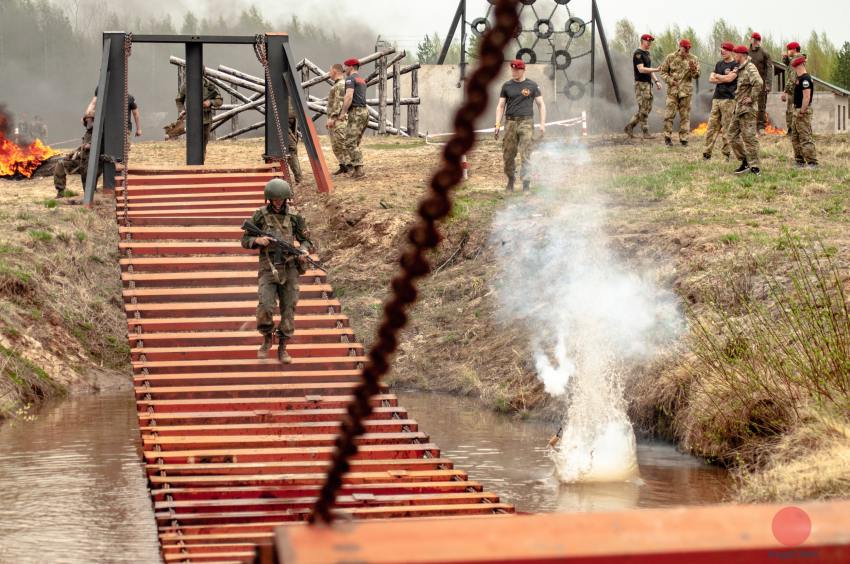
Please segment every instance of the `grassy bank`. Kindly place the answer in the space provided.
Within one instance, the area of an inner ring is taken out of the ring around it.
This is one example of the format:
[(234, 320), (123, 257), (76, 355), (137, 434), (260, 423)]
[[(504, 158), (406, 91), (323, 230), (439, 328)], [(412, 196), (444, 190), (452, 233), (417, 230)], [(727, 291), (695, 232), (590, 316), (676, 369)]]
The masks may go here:
[(56, 200), (51, 178), (16, 182), (0, 180), (0, 315), (0, 418), (21, 416), (44, 400), (70, 393), (114, 386), (127, 382), (129, 352), (126, 343), (126, 330), (120, 296), (120, 281), (117, 263), (117, 230), (114, 219), (114, 208), (107, 202), (90, 209)]

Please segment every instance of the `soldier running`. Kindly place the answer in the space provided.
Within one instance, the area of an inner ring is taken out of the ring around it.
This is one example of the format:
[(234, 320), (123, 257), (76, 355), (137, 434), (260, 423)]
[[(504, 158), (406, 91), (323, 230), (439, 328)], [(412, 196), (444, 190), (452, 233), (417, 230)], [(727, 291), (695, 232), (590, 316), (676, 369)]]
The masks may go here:
[(346, 74), (344, 102), (339, 121), (346, 122), (344, 137), (345, 155), (345, 160), (348, 167), (353, 167), (352, 178), (359, 179), (366, 177), (363, 168), (363, 158), (360, 144), (368, 122), (369, 115), (366, 102), (367, 83), (358, 73), (360, 64), (358, 59), (352, 58), (343, 62)]
[(517, 152), (520, 158), (520, 173), (522, 181), (522, 188), (524, 192), (530, 191), (531, 177), (530, 157), (533, 137), (533, 109), (535, 102), (539, 112), (541, 136), (545, 134), (545, 124), (546, 110), (541, 91), (537, 83), (525, 77), (525, 63), (518, 59), (510, 62), (512, 79), (503, 84), (497, 108), (495, 128), (495, 139), (499, 138), (502, 116), (505, 115), (505, 136), (503, 142), (503, 155), (504, 171), (507, 178), (506, 191), (514, 192)]
[(771, 88), (771, 83), (773, 75), (773, 67), (771, 56), (761, 47), (762, 36), (757, 31), (751, 34), (751, 42), (749, 51), (750, 59), (758, 71), (761, 78), (764, 84), (764, 87), (757, 101), (757, 135), (763, 135), (767, 120), (766, 110), (767, 98)]
[[(92, 138), (94, 118), (86, 116), (82, 120), (86, 130), (82, 138), (81, 143), (74, 151), (68, 154), (61, 160), (56, 163), (54, 169), (54, 186), (57, 192), (57, 198), (63, 197), (67, 184), (67, 175), (72, 174), (80, 174), (82, 185), (84, 191), (86, 183), (88, 164)], [(98, 177), (100, 174), (100, 170), (98, 170)]]
[(721, 46), (721, 60), (716, 63), (714, 71), (710, 74), (709, 82), (717, 85), (714, 92), (703, 154), (704, 160), (710, 160), (717, 137), (721, 135), (722, 143), (721, 151), (728, 161), (731, 151), (727, 134), (729, 125), (735, 109), (735, 94), (737, 86), (737, 63), (734, 58), (734, 44), (725, 41)]
[(760, 175), (759, 160), (759, 142), (756, 134), (757, 102), (763, 88), (763, 82), (759, 73), (754, 64), (750, 61), (749, 50), (746, 46), (740, 45), (734, 49), (738, 69), (735, 73), (737, 77), (736, 103), (734, 115), (729, 125), (728, 137), (735, 155), (741, 162), (739, 168), (734, 171), (737, 175), (749, 172), (756, 175)]
[(687, 146), (690, 129), (690, 113), (693, 94), (693, 81), (700, 76), (699, 62), (696, 57), (690, 54), (691, 42), (687, 39), (681, 39), (677, 51), (668, 55), (660, 67), (660, 74), (667, 84), (667, 96), (665, 112), (664, 127), (665, 145), (672, 146), (673, 121), (678, 112), (680, 122), (679, 133), (679, 140), (682, 146)]
[(345, 95), (345, 83), (343, 66), (337, 63), (332, 66), (330, 72), (330, 77), (334, 83), (329, 93), (327, 108), (328, 113), (327, 126), (330, 138), (332, 150), (339, 163), (339, 169), (331, 174), (335, 175), (345, 174), (353, 170), (353, 166), (349, 165), (346, 160), (345, 141), (345, 123), (340, 121), (340, 116), (343, 108)]
[(634, 52), (632, 60), (635, 84), (635, 96), (637, 104), (637, 112), (623, 130), (629, 138), (634, 138), (633, 129), (640, 124), (643, 134), (643, 139), (652, 139), (655, 137), (649, 134), (648, 123), (648, 118), (651, 112), (654, 98), (652, 88), (653, 83), (657, 90), (661, 91), (661, 85), (655, 75), (660, 69), (651, 67), (650, 47), (655, 38), (649, 34), (643, 34), (641, 38), (640, 47)]
[[(203, 155), (206, 156), (206, 151), (211, 132), (213, 108), (218, 108), (222, 106), (223, 102), (222, 96), (216, 87), (206, 80), (203, 80), (204, 87), (202, 95), (203, 117)], [(186, 96), (186, 84), (180, 86), (178, 95), (175, 99), (178, 112), (178, 120), (184, 119), (186, 112), (185, 106)]]
[(817, 168), (818, 164), (812, 129), (812, 106), (814, 91), (814, 81), (807, 71), (805, 56), (799, 56), (790, 63), (796, 75), (796, 83), (793, 96), (794, 108), (794, 115), (791, 139), (797, 165), (800, 169), (806, 166), (810, 168)]
[[(280, 362), (286, 364), (292, 361), (286, 350), (286, 342), (293, 337), (295, 329), (294, 317), (298, 296), (298, 276), (306, 271), (306, 259), (302, 256), (297, 257), (274, 254), (269, 237), (254, 237), (244, 233), (241, 242), (242, 248), (259, 249), (258, 302), (256, 313), (257, 330), (263, 335), (263, 341), (256, 356), (261, 359), (265, 359), (276, 335), (279, 342), (277, 357)], [(291, 244), (296, 240), (304, 247), (314, 248), (306, 228), (305, 219), (288, 208), (293, 194), (290, 185), (282, 179), (272, 179), (265, 185), (264, 194), (266, 204), (253, 214), (251, 221), (264, 232), (273, 234), (276, 238)], [(275, 329), (274, 320), (275, 306), (278, 299), (281, 318), (279, 326)]]

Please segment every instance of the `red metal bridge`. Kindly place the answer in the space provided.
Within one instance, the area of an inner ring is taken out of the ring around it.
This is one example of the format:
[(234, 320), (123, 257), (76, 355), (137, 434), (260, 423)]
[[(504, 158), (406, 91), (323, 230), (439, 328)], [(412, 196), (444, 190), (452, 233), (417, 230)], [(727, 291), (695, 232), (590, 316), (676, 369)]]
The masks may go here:
[[(233, 170), (187, 167), (168, 170), (130, 169), (126, 189), (119, 187), (116, 194), (124, 298), (144, 459), (165, 562), (253, 562), (257, 545), (271, 544), (275, 526), (304, 521), (322, 483), (336, 433), (366, 357), (323, 271), (309, 271), (301, 277), (295, 336), (288, 349), (294, 360), (290, 365), (255, 358), (261, 338), (255, 329), (257, 253), (241, 248), (239, 224), (263, 203), (263, 185), (277, 173), (269, 166)], [(385, 388), (374, 400), (375, 409), (339, 499), (338, 512), (357, 518), (424, 517), (513, 513), (513, 508), (456, 468)]]

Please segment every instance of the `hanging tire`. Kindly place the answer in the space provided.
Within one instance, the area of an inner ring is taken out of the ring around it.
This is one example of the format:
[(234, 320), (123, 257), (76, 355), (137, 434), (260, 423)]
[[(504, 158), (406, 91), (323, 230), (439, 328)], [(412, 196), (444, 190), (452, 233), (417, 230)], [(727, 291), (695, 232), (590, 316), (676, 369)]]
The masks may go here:
[(547, 39), (553, 35), (554, 31), (554, 27), (551, 22), (548, 18), (541, 18), (536, 21), (534, 25), (534, 29), (536, 36), (540, 39)]
[(553, 52), (551, 60), (552, 65), (558, 70), (565, 70), (571, 66), (572, 60), (572, 56), (567, 50), (563, 49), (558, 49)]
[(537, 1), (535, 0), (520, 0), (523, 5), (525, 5), (529, 6), (535, 3)]
[(570, 0), (554, 0), (556, 4), (561, 5), (565, 5), (569, 4)]
[(472, 32), (474, 36), (478, 37), (487, 32), (490, 28), (490, 23), (488, 19), (483, 17), (479, 17), (472, 21), (470, 25)]
[(566, 83), (563, 90), (563, 94), (571, 101), (576, 101), (580, 99), (584, 96), (586, 89), (586, 84), (576, 81), (571, 80)]
[(516, 52), (515, 58), (523, 61), (526, 65), (533, 64), (537, 63), (537, 56), (533, 49), (529, 48), (522, 48)]
[(586, 29), (586, 23), (581, 19), (577, 17), (570, 17), (566, 24), (565, 30), (568, 35), (572, 38), (577, 38), (583, 35)]

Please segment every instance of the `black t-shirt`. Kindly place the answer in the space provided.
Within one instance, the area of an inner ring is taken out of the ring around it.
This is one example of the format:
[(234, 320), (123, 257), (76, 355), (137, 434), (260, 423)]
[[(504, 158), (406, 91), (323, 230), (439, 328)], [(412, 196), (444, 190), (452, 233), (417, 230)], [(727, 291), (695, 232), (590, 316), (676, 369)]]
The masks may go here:
[[(724, 100), (730, 100), (734, 99), (737, 88), (737, 77), (734, 81), (727, 83), (723, 83), (717, 84), (714, 92), (713, 99)], [(714, 70), (715, 74), (723, 76), (737, 69), (738, 65), (734, 59), (729, 62), (721, 60), (716, 63)]]
[(511, 117), (533, 117), (533, 104), (535, 98), (541, 96), (541, 92), (537, 84), (533, 81), (529, 79), (518, 82), (514, 80), (509, 80), (503, 84), (500, 94), (500, 98), (506, 98), (506, 116)]
[[(128, 131), (132, 131), (131, 112), (138, 108), (133, 95), (128, 93), (128, 119), (127, 123), (128, 127)], [(99, 85), (95, 87), (94, 96), (97, 98)]]
[(812, 105), (814, 100), (814, 84), (810, 75), (807, 73), (798, 77), (796, 83), (794, 91), (794, 107), (800, 109), (803, 104), (803, 97), (805, 89), (811, 91), (810, 105)]
[(650, 53), (641, 49), (637, 49), (634, 53), (633, 58), (633, 62), (634, 80), (637, 82), (651, 82), (651, 74), (643, 73), (638, 70), (638, 65), (642, 64), (647, 68), (651, 68), (651, 62)]
[(367, 84), (364, 78), (362, 78), (359, 74), (355, 73), (346, 78), (345, 85), (346, 90), (349, 89), (353, 89), (353, 97), (351, 107), (366, 107), (366, 98)]

